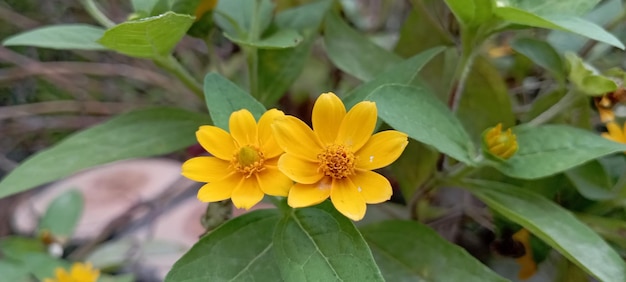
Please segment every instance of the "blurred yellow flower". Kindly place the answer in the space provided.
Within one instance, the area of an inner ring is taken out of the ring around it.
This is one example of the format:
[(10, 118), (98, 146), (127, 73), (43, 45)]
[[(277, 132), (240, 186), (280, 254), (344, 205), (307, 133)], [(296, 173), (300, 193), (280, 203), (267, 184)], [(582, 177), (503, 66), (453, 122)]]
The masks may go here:
[(195, 14), (196, 20), (199, 20), (203, 15), (209, 11), (213, 10), (216, 5), (218, 1), (216, 0), (200, 0), (197, 7), (196, 6)]
[(231, 198), (234, 205), (238, 208), (248, 209), (260, 202), (265, 194), (277, 196), (287, 196), (288, 190), (294, 183), (277, 169), (278, 158), (283, 152), (272, 135), (271, 124), (277, 117), (284, 117), (283, 112), (275, 109), (269, 110), (262, 116), (257, 124), (252, 114), (247, 110), (243, 109), (232, 113), (229, 120), (230, 134), (217, 126), (201, 126), (196, 133), (200, 145), (212, 155), (193, 158), (186, 161), (182, 167), (182, 174), (186, 177), (193, 180), (208, 183), (200, 188), (197, 195), (198, 199), (204, 202), (214, 202)]
[(318, 98), (313, 108), (312, 119), (313, 130), (298, 118), (288, 116), (276, 120), (273, 125), (276, 140), (285, 152), (278, 161), (278, 168), (297, 183), (289, 190), (288, 203), (293, 208), (312, 206), (320, 203), (329, 197), (337, 210), (352, 220), (360, 220), (365, 216), (366, 204), (380, 203), (389, 200), (392, 194), (392, 188), (388, 180), (380, 174), (370, 171), (389, 165), (399, 157), (408, 143), (406, 134), (393, 130), (383, 131), (372, 136), (377, 120), (377, 109), (375, 103), (366, 101), (358, 103), (348, 113), (340, 99), (334, 93), (325, 93)]
[(502, 132), (502, 125), (500, 122), (498, 125), (492, 128), (488, 129), (485, 133), (483, 137), (484, 145), (485, 150), (492, 155), (502, 159), (507, 159), (511, 157), (515, 154), (518, 149), (518, 145), (516, 135), (512, 133), (510, 127), (506, 132)]
[(64, 268), (60, 267), (55, 269), (55, 278), (48, 278), (44, 279), (44, 282), (96, 282), (100, 274), (99, 270), (92, 267), (91, 263), (83, 263), (77, 262), (72, 265), (69, 274)]
[(602, 133), (603, 137), (613, 141), (616, 142), (626, 144), (626, 125), (625, 123), (623, 129), (616, 123), (612, 121), (606, 124), (607, 129), (609, 133)]
[(537, 269), (537, 265), (535, 261), (534, 261), (532, 249), (530, 243), (530, 237), (531, 235), (529, 231), (525, 229), (521, 229), (521, 230), (515, 233), (512, 237), (515, 241), (520, 242), (524, 247), (525, 252), (524, 255), (516, 259), (516, 261), (520, 266), (520, 270), (518, 273), (518, 279), (525, 280), (531, 277), (536, 273)]

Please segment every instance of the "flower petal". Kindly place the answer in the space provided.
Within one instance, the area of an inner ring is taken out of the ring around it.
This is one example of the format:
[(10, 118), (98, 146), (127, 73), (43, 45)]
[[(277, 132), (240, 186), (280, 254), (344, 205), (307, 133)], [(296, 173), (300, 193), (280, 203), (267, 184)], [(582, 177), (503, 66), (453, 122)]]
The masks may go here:
[(231, 160), (235, 151), (238, 150), (232, 138), (229, 133), (222, 129), (218, 127), (214, 126), (200, 126), (199, 130), (195, 132), (197, 139), (202, 147), (208, 152), (212, 155), (223, 160)]
[(340, 125), (346, 114), (346, 110), (344, 105), (340, 99), (333, 93), (324, 93), (318, 97), (314, 105), (312, 113), (312, 123), (314, 131), (322, 142), (324, 144), (329, 144), (334, 142), (337, 137)]
[(358, 192), (359, 191), (367, 204), (375, 204), (384, 202), (390, 199), (393, 193), (391, 185), (389, 181), (383, 176), (375, 172), (369, 171), (359, 171), (354, 175), (349, 178), (356, 187)]
[(296, 182), (304, 184), (311, 184), (315, 183), (321, 179), (324, 175), (319, 169), (319, 164), (317, 163), (302, 159), (288, 153), (282, 155), (279, 159), (278, 163), (278, 167), (283, 173)]
[(289, 194), (289, 190), (293, 185), (293, 181), (275, 167), (267, 167), (262, 171), (255, 175), (262, 191), (266, 194), (274, 196), (281, 196), (285, 197)]
[(331, 189), (331, 181), (329, 178), (325, 178), (314, 184), (303, 184), (297, 183), (289, 190), (288, 203), (290, 207), (297, 208), (312, 206), (318, 204), (322, 202), (329, 197)]
[(283, 151), (278, 144), (274, 138), (272, 130), (271, 125), (276, 118), (281, 118), (285, 116), (283, 112), (279, 110), (275, 109), (270, 109), (262, 115), (259, 121), (258, 126), (258, 130), (260, 145), (261, 149), (264, 154), (265, 158), (272, 158), (280, 155)]
[(243, 179), (239, 184), (233, 191), (231, 198), (234, 206), (240, 209), (249, 209), (258, 203), (263, 199), (264, 194), (261, 189), (257, 180), (255, 177), (249, 177)]
[(626, 143), (626, 137), (619, 125), (618, 125), (614, 122), (610, 122), (606, 124), (609, 134), (612, 138), (611, 139), (617, 142)]
[(229, 128), (232, 138), (236, 141), (239, 146), (252, 145), (259, 146), (258, 142), (257, 125), (255, 119), (251, 113), (245, 109), (241, 109), (243, 110), (236, 111), (231, 114), (229, 121)]
[(355, 105), (346, 115), (339, 128), (336, 144), (342, 144), (351, 148), (351, 150), (356, 151), (360, 149), (369, 139), (374, 131), (377, 119), (377, 109), (374, 102), (364, 101)]
[(225, 200), (231, 197), (234, 189), (240, 183), (242, 179), (241, 175), (237, 173), (233, 173), (220, 181), (208, 183), (202, 186), (198, 192), (197, 197), (200, 201), (205, 202), (213, 202)]
[(182, 175), (192, 180), (200, 182), (216, 182), (221, 180), (230, 174), (233, 170), (229, 168), (230, 163), (215, 157), (197, 157), (187, 160), (182, 166)]
[(373, 135), (370, 139), (360, 150), (356, 152), (356, 162), (355, 167), (364, 170), (372, 170), (387, 166), (396, 160), (401, 155), (408, 143), (407, 134), (393, 130), (387, 130)]
[(322, 146), (316, 134), (302, 121), (292, 116), (285, 116), (285, 118), (276, 119), (272, 126), (275, 138), (282, 149), (287, 153), (292, 154), (300, 158), (315, 162), (317, 160), (317, 156), (322, 150)]
[(337, 210), (347, 217), (355, 221), (361, 220), (364, 216), (366, 211), (366, 204), (364, 199), (360, 192), (358, 191), (356, 186), (351, 182), (349, 178), (339, 179), (333, 179), (330, 197), (333, 204)]

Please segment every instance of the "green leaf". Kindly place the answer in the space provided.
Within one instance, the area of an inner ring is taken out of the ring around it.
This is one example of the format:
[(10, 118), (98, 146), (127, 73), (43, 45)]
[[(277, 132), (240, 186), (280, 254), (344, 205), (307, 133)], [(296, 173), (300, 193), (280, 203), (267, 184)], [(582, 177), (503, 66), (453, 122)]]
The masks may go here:
[(217, 126), (228, 131), (229, 119), (232, 112), (242, 109), (246, 109), (250, 111), (258, 121), (263, 113), (266, 111), (263, 105), (261, 104), (250, 95), (229, 80), (216, 73), (210, 73), (205, 76), (204, 83), (204, 90), (206, 103), (215, 126)]
[(570, 66), (569, 79), (579, 90), (588, 95), (599, 96), (609, 92), (615, 91), (618, 87), (616, 82), (609, 78), (598, 74), (595, 70), (587, 66), (575, 53), (567, 52), (565, 56)]
[(371, 248), (377, 263), (380, 267), (386, 281), (465, 281), (469, 282), (508, 281), (499, 276), (468, 253), (462, 248), (451, 243), (439, 236), (436, 232), (422, 224), (411, 221), (390, 220), (380, 223), (369, 225), (361, 228), (362, 233)]
[(38, 228), (40, 232), (45, 231), (49, 231), (54, 237), (63, 238), (68, 238), (72, 235), (77, 224), (82, 214), (84, 203), (83, 195), (78, 190), (68, 190), (57, 197), (51, 202), (42, 218), (40, 220)]
[(446, 47), (436, 47), (425, 51), (410, 58), (392, 67), (388, 70), (369, 81), (363, 84), (346, 94), (346, 96), (343, 101), (347, 108), (352, 108), (357, 103), (362, 101), (370, 94), (379, 87), (385, 84), (397, 83), (398, 84), (407, 84), (416, 79), (421, 69), (437, 55), (443, 51)]
[(317, 35), (317, 31), (324, 17), (331, 5), (332, 1), (327, 0), (315, 2), (284, 11), (276, 15), (275, 22), (279, 28), (288, 29), (296, 29), (304, 34), (304, 41), (294, 48), (275, 50), (259, 50), (259, 69), (258, 73), (259, 99), (264, 105), (269, 106), (273, 105), (283, 96), (285, 92), (301, 74), (306, 64)]
[(566, 76), (565, 65), (561, 57), (550, 44), (544, 41), (531, 38), (519, 38), (511, 43), (511, 47), (517, 52), (522, 54), (530, 59), (536, 64), (550, 71), (555, 78), (562, 82), (564, 81)]
[(519, 151), (511, 158), (505, 162), (497, 163), (496, 168), (507, 175), (518, 178), (529, 179), (540, 178), (558, 173), (592, 160), (616, 152), (626, 151), (626, 145), (610, 141), (588, 131), (564, 125), (546, 125), (537, 127), (519, 127), (512, 129), (517, 136)]
[(474, 145), (461, 123), (446, 106), (425, 88), (401, 85), (389, 84), (378, 88), (369, 95), (366, 99), (377, 103), (379, 117), (395, 129), (407, 133), (411, 138), (434, 147), (441, 152), (446, 154), (455, 159), (468, 164), (473, 164), (472, 158), (475, 151)]
[(103, 28), (84, 24), (64, 24), (62, 25), (57, 25), (41, 27), (8, 37), (1, 43), (5, 46), (31, 46), (65, 50), (69, 49), (80, 50), (105, 50), (107, 49), (96, 41), (106, 32)]
[(484, 181), (474, 180), (469, 183), (473, 194), (487, 204), (490, 208), (516, 223), (522, 226), (549, 245), (557, 250), (564, 256), (587, 272), (601, 281), (626, 281), (626, 266), (621, 258), (612, 248), (587, 226), (576, 219), (571, 213), (541, 196), (506, 184)]
[(55, 258), (47, 254), (43, 253), (29, 253), (24, 256), (21, 261), (22, 263), (29, 271), (32, 274), (40, 281), (41, 281), (47, 278), (51, 278), (55, 276), (55, 269), (61, 267), (70, 270), (69, 263), (63, 260)]
[(158, 58), (168, 55), (185, 34), (194, 21), (192, 16), (168, 12), (161, 15), (122, 23), (106, 31), (102, 37), (97, 41), (108, 48), (129, 56), (143, 58)]
[(612, 218), (608, 218), (585, 214), (578, 214), (577, 217), (582, 221), (588, 225), (592, 229), (607, 240), (616, 244), (623, 248), (626, 248), (626, 239), (624, 236), (624, 230), (626, 230), (626, 222), (622, 220)]
[(199, 240), (187, 253), (176, 262), (166, 277), (164, 281), (198, 281), (276, 281), (279, 270), (272, 255), (273, 251), (272, 234), (280, 216), (276, 209), (270, 210), (256, 210), (230, 220)]
[(27, 282), (31, 281), (28, 269), (23, 266), (23, 265), (6, 260), (2, 260), (0, 263), (0, 273), (2, 273), (2, 277), (5, 281), (20, 282)]
[(336, 211), (331, 203), (327, 202), (321, 205), (307, 208), (290, 210), (278, 224), (274, 233), (274, 246), (275, 256), (283, 278), (286, 281), (383, 281), (383, 278), (364, 239), (351, 221)]
[(23, 237), (13, 236), (8, 236), (0, 239), (0, 252), (4, 258), (6, 258), (21, 261), (25, 255), (31, 253), (44, 253), (47, 251), (45, 246), (41, 240)]
[(421, 143), (413, 141), (409, 141), (409, 143), (402, 154), (390, 167), (394, 178), (398, 181), (402, 194), (405, 199), (410, 199), (413, 195), (435, 170), (439, 157), (439, 153), (431, 148)]
[(229, 34), (225, 34), (225, 37), (237, 44), (245, 46), (253, 47), (261, 49), (279, 49), (292, 48), (296, 46), (302, 42), (303, 38), (298, 32), (294, 30), (289, 29), (287, 30), (280, 30), (265, 37), (257, 40), (242, 39), (230, 36)]
[(556, 14), (540, 16), (524, 10), (512, 7), (496, 7), (494, 11), (496, 15), (504, 20), (517, 24), (572, 32), (602, 42), (612, 45), (621, 49), (625, 49), (623, 43), (613, 35), (594, 23), (586, 20), (580, 17)]
[[(244, 40), (250, 38), (250, 33), (254, 26), (260, 35), (269, 27), (272, 19), (272, 12), (274, 8), (274, 4), (268, 0), (230, 0), (226, 1), (219, 1), (215, 9), (215, 14), (214, 19), (217, 24), (229, 38), (235, 38), (240, 40)], [(258, 23), (252, 23), (255, 6), (258, 10)]]
[(567, 1), (555, 0), (498, 0), (498, 6), (509, 6), (518, 8), (538, 15), (553, 14), (557, 13), (567, 15), (581, 15), (591, 10), (594, 6), (600, 2), (600, 0), (571, 0)]
[(616, 191), (612, 191), (613, 185), (610, 177), (600, 162), (593, 160), (582, 165), (578, 166), (566, 171), (565, 174), (569, 179), (578, 192), (586, 198), (592, 200), (609, 200), (614, 198), (618, 195)]
[(349, 27), (336, 13), (329, 13), (326, 18), (324, 32), (324, 42), (329, 59), (341, 70), (363, 81), (369, 80), (375, 77), (376, 75), (385, 71), (394, 65), (401, 62), (401, 59), (396, 55), (380, 47), (358, 32)]
[(469, 27), (477, 26), (487, 21), (492, 17), (493, 1), (491, 0), (444, 0), (457, 19), (462, 26)]
[(133, 6), (133, 11), (137, 12), (141, 12), (147, 14), (149, 14), (153, 9), (153, 8), (159, 0), (131, 0), (132, 8)]
[(20, 192), (70, 175), (83, 169), (119, 160), (152, 156), (169, 153), (193, 144), (195, 140), (195, 132), (199, 126), (208, 122), (210, 118), (205, 115), (174, 108), (157, 107), (132, 112), (119, 116), (99, 125), (92, 127), (70, 136), (57, 144), (30, 157), (0, 181), (0, 198)]
[(476, 141), (481, 142), (482, 134), (486, 129), (495, 126), (501, 122), (505, 128), (513, 126), (516, 119), (513, 113), (511, 102), (508, 92), (508, 89), (499, 71), (486, 59), (482, 57), (477, 57), (472, 65), (456, 114), (456, 115), (475, 142)]

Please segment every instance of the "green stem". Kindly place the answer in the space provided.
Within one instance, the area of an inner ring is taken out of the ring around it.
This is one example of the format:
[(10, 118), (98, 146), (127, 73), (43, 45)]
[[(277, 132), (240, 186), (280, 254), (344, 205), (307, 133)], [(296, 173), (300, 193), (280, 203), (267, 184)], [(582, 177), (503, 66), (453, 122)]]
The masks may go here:
[(154, 59), (155, 64), (171, 73), (181, 80), (185, 85), (197, 95), (200, 99), (204, 100), (204, 94), (202, 84), (199, 83), (172, 55), (166, 56)]
[(453, 112), (457, 110), (463, 93), (465, 90), (466, 83), (470, 73), (473, 62), (475, 58), (475, 54), (474, 50), (475, 44), (475, 39), (474, 41), (475, 33), (468, 31), (463, 31), (461, 35), (461, 40), (462, 50), (460, 62), (458, 66), (456, 71), (456, 75), (458, 78), (457, 82), (457, 86), (450, 100), (450, 107)]
[(565, 110), (569, 108), (572, 104), (578, 100), (579, 95), (573, 91), (569, 91), (568, 93), (555, 104), (547, 110), (542, 113), (527, 123), (530, 126), (535, 126), (543, 124), (549, 121)]
[[(250, 94), (254, 97), (258, 99), (259, 92), (258, 87), (258, 48), (250, 46), (245, 48), (247, 55), (247, 61), (248, 65)], [(251, 42), (257, 41), (260, 37), (260, 32), (259, 28), (260, 24), (260, 20), (259, 15), (261, 6), (259, 0), (254, 1), (253, 14), (252, 14), (250, 30), (248, 36), (248, 41)]]
[(94, 1), (95, 0), (81, 0), (81, 2), (85, 9), (90, 15), (90, 16), (94, 19), (100, 24), (108, 29), (114, 27), (116, 24), (105, 15), (102, 12), (98, 7)]

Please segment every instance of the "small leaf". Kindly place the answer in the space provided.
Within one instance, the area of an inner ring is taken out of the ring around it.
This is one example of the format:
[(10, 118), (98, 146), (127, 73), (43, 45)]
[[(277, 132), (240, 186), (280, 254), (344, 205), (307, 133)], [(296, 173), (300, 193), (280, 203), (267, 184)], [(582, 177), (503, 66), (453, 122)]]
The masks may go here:
[(501, 183), (477, 180), (468, 181), (471, 187), (470, 191), (495, 211), (501, 214), (510, 220), (522, 226), (549, 245), (557, 250), (564, 256), (587, 272), (601, 281), (626, 281), (626, 266), (621, 258), (612, 248), (587, 226), (576, 219), (571, 213), (543, 197), (531, 192)]
[(206, 102), (208, 108), (212, 119), (213, 119), (214, 125), (228, 131), (229, 118), (232, 112), (242, 109), (246, 109), (250, 111), (258, 121), (262, 114), (266, 111), (264, 106), (243, 90), (236, 85), (220, 75), (216, 73), (210, 73), (205, 76), (204, 83), (204, 90)]
[(292, 210), (278, 223), (274, 235), (274, 244), (275, 256), (283, 278), (286, 281), (383, 281), (381, 274), (364, 239), (351, 221), (339, 213), (327, 202), (313, 207)]
[(121, 115), (102, 124), (92, 127), (70, 136), (57, 144), (30, 157), (0, 181), (0, 198), (20, 192), (70, 175), (81, 170), (114, 161), (133, 158), (153, 156), (172, 152), (190, 145), (196, 142), (194, 133), (201, 124), (209, 123), (209, 117), (205, 115), (174, 108), (157, 107), (135, 111)]
[(493, 2), (490, 0), (445, 0), (446, 3), (457, 19), (462, 26), (468, 27), (472, 27), (477, 26), (489, 20), (492, 16)]
[(65, 238), (70, 238), (82, 214), (84, 203), (83, 195), (78, 190), (69, 190), (56, 197), (50, 204), (40, 221), (38, 228), (40, 232), (49, 231), (54, 237)]
[[(218, 1), (217, 7), (215, 9), (215, 14), (214, 19), (218, 26), (231, 38), (237, 38), (241, 39), (248, 38), (253, 25), (259, 24), (254, 28), (258, 30), (258, 34), (262, 34), (270, 25), (272, 18), (272, 12), (274, 8), (274, 4), (268, 0), (229, 0), (227, 1)], [(252, 21), (255, 7), (258, 9), (258, 23), (253, 23)]]
[(386, 281), (472, 281), (481, 282), (496, 281), (503, 282), (507, 280), (499, 276), (468, 253), (462, 248), (451, 243), (439, 236), (436, 232), (420, 223), (411, 221), (391, 220), (366, 226), (361, 228), (362, 233), (371, 248), (377, 263), (380, 267)]
[(105, 50), (107, 49), (96, 41), (106, 32), (103, 28), (84, 24), (64, 24), (62, 25), (55, 25), (42, 27), (11, 36), (5, 39), (2, 43), (5, 46), (30, 46), (66, 50), (70, 49), (77, 50)]
[(551, 72), (555, 77), (561, 81), (564, 81), (566, 76), (565, 65), (561, 57), (554, 49), (551, 45), (544, 41), (531, 38), (519, 38), (511, 43), (511, 46), (515, 51), (520, 53), (527, 57), (535, 63)]
[(474, 145), (461, 123), (446, 106), (425, 88), (391, 84), (387, 84), (378, 88), (369, 95), (366, 100), (375, 101), (377, 106), (379, 117), (395, 129), (405, 132), (413, 139), (432, 146), (453, 158), (468, 164), (473, 164), (472, 157), (475, 151)]
[(626, 145), (610, 141), (588, 131), (564, 125), (546, 125), (537, 127), (522, 127), (514, 128), (514, 132), (517, 136), (519, 148), (518, 152), (506, 162), (498, 163), (496, 168), (507, 175), (518, 178), (529, 179), (540, 178), (558, 173), (592, 160), (616, 152), (626, 151)]
[(292, 48), (298, 45), (302, 42), (303, 38), (297, 31), (289, 29), (284, 30), (280, 30), (265, 37), (257, 40), (252, 40), (244, 39), (233, 37), (228, 34), (225, 34), (225, 37), (237, 44), (245, 46), (254, 47), (260, 49), (279, 49)]
[(600, 162), (593, 160), (582, 165), (578, 166), (566, 171), (565, 174), (569, 179), (578, 192), (586, 198), (592, 200), (609, 200), (615, 198), (617, 195), (617, 191), (612, 191), (613, 185), (611, 179)]
[(4, 258), (15, 260), (22, 260), (24, 256), (30, 253), (44, 253), (47, 251), (45, 246), (41, 240), (29, 238), (14, 236), (8, 236), (0, 239), (0, 252)]
[(378, 74), (384, 72), (394, 65), (401, 62), (401, 59), (396, 55), (375, 44), (360, 33), (352, 29), (335, 13), (329, 13), (326, 18), (325, 22), (324, 37), (324, 42), (329, 59), (341, 70), (363, 81), (369, 80), (373, 78)]
[(436, 47), (427, 50), (412, 57), (392, 67), (388, 70), (369, 81), (363, 84), (346, 94), (346, 96), (343, 101), (347, 108), (352, 108), (357, 103), (362, 101), (370, 94), (379, 87), (385, 84), (397, 83), (398, 84), (407, 84), (416, 79), (420, 70), (436, 56), (443, 51), (446, 47)]
[(190, 282), (217, 281), (275, 281), (279, 271), (273, 255), (272, 233), (280, 217), (276, 209), (270, 210), (257, 210), (232, 219), (202, 238), (184, 255), (174, 265), (166, 277), (164, 281), (186, 281)]
[(498, 2), (499, 6), (510, 6), (525, 10), (538, 15), (551, 14), (558, 13), (566, 15), (581, 15), (589, 11), (594, 8), (594, 6), (600, 2), (600, 0), (571, 0), (567, 1), (555, 0), (503, 0)]
[(168, 55), (185, 34), (194, 21), (192, 16), (168, 12), (161, 15), (122, 23), (106, 31), (102, 37), (98, 42), (108, 48), (129, 56), (143, 58), (158, 58)]
[(611, 79), (601, 75), (586, 65), (576, 54), (567, 52), (565, 55), (570, 67), (569, 80), (581, 91), (586, 94), (594, 96), (599, 96), (609, 92), (614, 92), (617, 88), (617, 83)]

